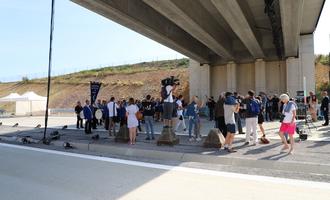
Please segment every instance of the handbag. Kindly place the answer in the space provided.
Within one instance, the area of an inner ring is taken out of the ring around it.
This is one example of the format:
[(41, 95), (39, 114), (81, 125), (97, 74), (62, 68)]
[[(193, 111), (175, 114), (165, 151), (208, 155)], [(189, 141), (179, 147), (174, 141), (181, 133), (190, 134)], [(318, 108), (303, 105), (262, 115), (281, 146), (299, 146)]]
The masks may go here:
[(280, 122), (282, 123), (285, 117), (285, 115), (284, 114), (280, 114), (279, 119), (280, 117)]
[(114, 116), (112, 118), (114, 123), (119, 123), (120, 121), (120, 117), (119, 116), (115, 116), (115, 102), (113, 102), (113, 114)]
[(142, 120), (143, 119), (143, 115), (142, 112), (138, 111), (135, 113), (137, 120)]

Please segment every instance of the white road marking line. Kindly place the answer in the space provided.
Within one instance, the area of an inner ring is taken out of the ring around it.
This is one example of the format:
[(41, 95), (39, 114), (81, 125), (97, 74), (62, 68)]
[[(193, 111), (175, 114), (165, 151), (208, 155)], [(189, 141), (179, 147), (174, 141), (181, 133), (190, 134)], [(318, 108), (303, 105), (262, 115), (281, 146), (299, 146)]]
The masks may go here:
[(51, 154), (68, 156), (73, 157), (85, 159), (101, 161), (129, 165), (143, 167), (171, 171), (171, 170), (183, 172), (187, 172), (197, 174), (226, 177), (227, 178), (234, 178), (252, 181), (265, 182), (273, 183), (278, 184), (283, 184), (295, 186), (301, 186), (309, 188), (324, 189), (330, 189), (330, 183), (323, 182), (319, 182), (300, 180), (291, 179), (274, 177), (254, 175), (241, 174), (237, 173), (227, 172), (223, 172), (210, 170), (182, 167), (150, 163), (138, 161), (125, 160), (121, 159), (104, 157), (74, 153), (52, 150), (23, 146), (10, 144), (0, 143), (0, 146), (9, 148), (13, 148), (33, 151)]

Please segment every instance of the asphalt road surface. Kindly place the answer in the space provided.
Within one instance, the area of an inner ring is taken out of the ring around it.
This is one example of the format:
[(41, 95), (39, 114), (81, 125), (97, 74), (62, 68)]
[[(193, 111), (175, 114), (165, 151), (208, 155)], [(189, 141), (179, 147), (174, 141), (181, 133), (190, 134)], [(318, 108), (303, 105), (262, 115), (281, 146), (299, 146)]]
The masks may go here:
[(204, 200), (208, 199), (241, 200), (264, 200), (307, 199), (330, 200), (330, 184), (326, 183), (267, 177), (189, 168), (177, 166), (171, 166), (101, 157), (19, 146), (0, 143), (0, 200), (69, 200), (74, 199), (85, 200), (111, 200), (115, 199), (168, 200)]

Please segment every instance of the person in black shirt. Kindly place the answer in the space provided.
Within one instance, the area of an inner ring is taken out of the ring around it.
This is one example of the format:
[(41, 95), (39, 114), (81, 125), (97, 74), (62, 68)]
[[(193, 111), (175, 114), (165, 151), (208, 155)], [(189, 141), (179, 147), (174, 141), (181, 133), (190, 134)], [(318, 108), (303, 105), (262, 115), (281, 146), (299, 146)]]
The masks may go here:
[(327, 94), (327, 91), (323, 91), (322, 96), (323, 94), (323, 97), (321, 105), (321, 111), (324, 117), (325, 122), (326, 123), (322, 124), (322, 126), (326, 126), (329, 125), (329, 120), (328, 116), (329, 110), (329, 98)]
[(279, 115), (279, 106), (280, 100), (277, 96), (276, 93), (271, 100), (272, 102), (272, 119), (278, 119)]
[[(155, 113), (155, 105), (151, 100), (151, 96), (149, 95), (147, 95), (145, 100), (142, 103), (142, 109), (145, 123), (145, 127), (147, 135), (146, 140), (150, 140), (150, 139), (154, 140), (155, 139), (154, 135), (153, 122), (153, 117)], [(150, 138), (150, 134), (151, 132), (151, 136)]]
[(76, 106), (75, 107), (75, 111), (77, 118), (76, 128), (78, 129), (80, 128), (84, 128), (83, 125), (83, 120), (80, 116), (80, 114), (83, 109), (83, 107), (81, 105), (80, 101), (78, 101)]
[(214, 112), (215, 104), (216, 104), (214, 100), (214, 99), (213, 95), (212, 97), (208, 99), (207, 105), (209, 109), (209, 119), (210, 121), (214, 120)]
[[(235, 119), (235, 120), (239, 134), (245, 134), (242, 129), (242, 123), (240, 113), (238, 112), (239, 113), (234, 113)], [(238, 94), (237, 92), (234, 92), (234, 98), (235, 98), (241, 107), (242, 104), (242, 99)]]

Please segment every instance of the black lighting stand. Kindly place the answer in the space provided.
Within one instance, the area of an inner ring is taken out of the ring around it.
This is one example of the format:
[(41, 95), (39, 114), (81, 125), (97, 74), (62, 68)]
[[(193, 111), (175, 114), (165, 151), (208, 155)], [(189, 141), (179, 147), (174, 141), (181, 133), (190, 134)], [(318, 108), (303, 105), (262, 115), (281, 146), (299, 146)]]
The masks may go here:
[(305, 105), (305, 120), (304, 124), (308, 127), (309, 133), (311, 133), (311, 129), (313, 129), (317, 130), (317, 128), (313, 122), (312, 118), (310, 114), (307, 114), (308, 109), (308, 105)]

